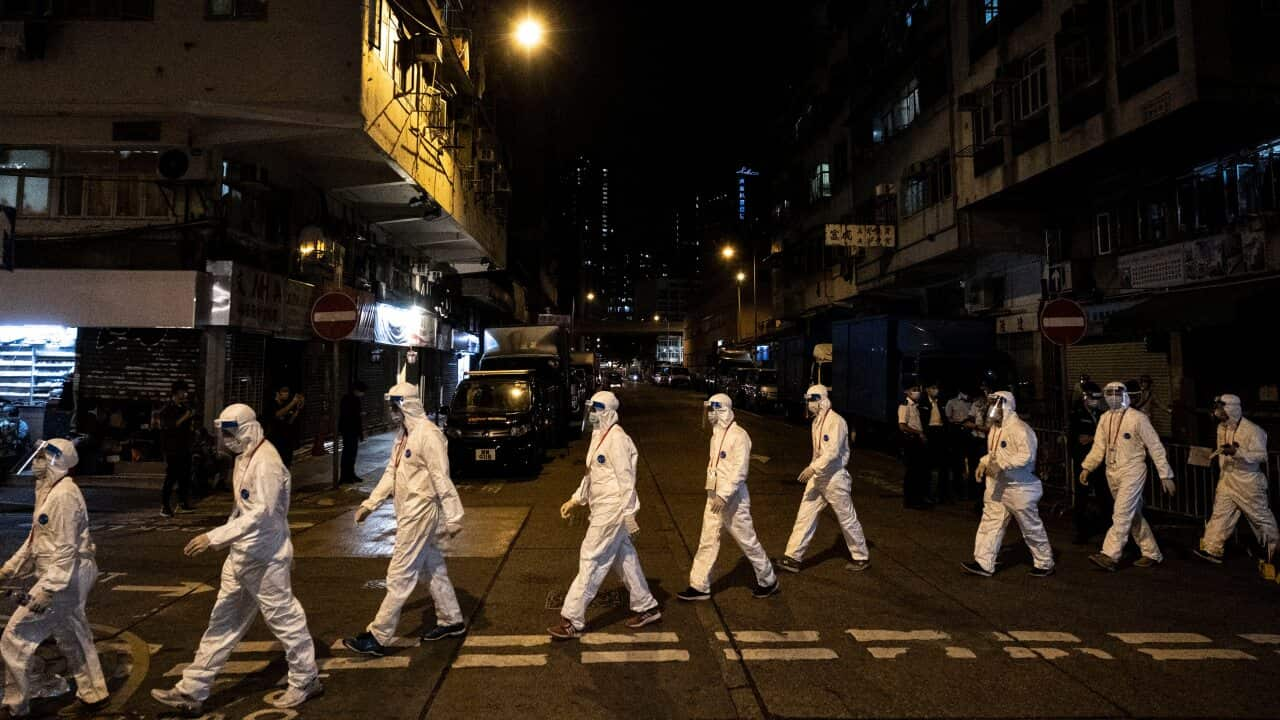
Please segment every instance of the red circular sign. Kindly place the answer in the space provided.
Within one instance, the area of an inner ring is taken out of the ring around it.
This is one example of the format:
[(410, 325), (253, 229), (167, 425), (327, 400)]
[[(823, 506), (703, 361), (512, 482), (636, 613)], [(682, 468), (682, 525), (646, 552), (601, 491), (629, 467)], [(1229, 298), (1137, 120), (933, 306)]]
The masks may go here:
[(1040, 326), (1042, 335), (1052, 343), (1062, 346), (1068, 346), (1077, 343), (1086, 335), (1088, 328), (1088, 321), (1086, 313), (1078, 303), (1067, 299), (1058, 299), (1045, 304), (1040, 314)]
[(311, 316), (312, 325), (316, 334), (323, 339), (331, 341), (338, 341), (346, 338), (352, 334), (357, 326), (359, 314), (355, 300), (343, 292), (329, 292), (320, 296), (313, 305)]

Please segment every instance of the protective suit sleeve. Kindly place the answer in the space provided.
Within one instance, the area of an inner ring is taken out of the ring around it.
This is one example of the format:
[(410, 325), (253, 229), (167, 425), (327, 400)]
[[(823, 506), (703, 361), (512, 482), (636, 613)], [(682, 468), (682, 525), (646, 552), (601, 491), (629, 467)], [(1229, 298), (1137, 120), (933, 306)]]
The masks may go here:
[(1099, 422), (1090, 451), (1082, 463), (1082, 467), (1089, 472), (1095, 471), (1102, 463), (1109, 448), (1111, 425), (1118, 421), (1115, 413), (1110, 411), (1104, 416), (1105, 422)]
[(78, 508), (73, 498), (62, 494), (53, 494), (43, 505), (44, 514), (48, 516), (54, 542), (54, 551), (52, 560), (36, 584), (34, 590), (43, 590), (52, 594), (64, 589), (68, 586), (75, 571), (78, 553), (76, 512)]
[(748, 478), (751, 446), (749, 435), (743, 430), (736, 431), (730, 430), (731, 434), (725, 443), (724, 451), (726, 456), (718, 462), (717, 473), (716, 494), (725, 501), (732, 497)]
[(628, 436), (623, 435), (617, 438), (610, 437), (604, 450), (608, 457), (608, 462), (614, 470), (619, 486), (620, 494), (623, 498), (622, 507), (622, 517), (633, 516), (638, 512), (640, 505), (636, 488), (636, 474), (638, 453), (633, 443)]
[(843, 438), (847, 437), (847, 424), (842, 418), (829, 416), (823, 427), (819, 428), (820, 437), (824, 436), (828, 439), (820, 440), (818, 454), (812, 461), (809, 466), (817, 477), (824, 478), (832, 476), (841, 469), (840, 462), (840, 451)]
[(286, 482), (287, 472), (283, 466), (265, 467), (260, 463), (249, 478), (241, 485), (249, 490), (249, 496), (243, 499), (245, 509), (225, 524), (207, 533), (211, 543), (216, 547), (221, 548), (234, 542), (259, 526), (265, 517), (281, 510), (278, 506), (281, 498), (280, 487)]
[(993, 453), (993, 460), (997, 468), (1001, 471), (1008, 471), (1028, 466), (1033, 461), (1036, 448), (1036, 442), (1031, 430), (1025, 423), (1018, 423), (1014, 432), (1007, 432), (1001, 436), (1006, 445), (995, 449)]
[[(360, 504), (371, 511), (375, 510), (389, 498), (393, 497), (394, 492), (396, 468), (395, 457), (390, 457), (382, 476), (368, 498)], [(400, 443), (396, 443), (392, 448), (398, 448)]]
[(1237, 452), (1237, 456), (1246, 463), (1261, 464), (1267, 462), (1267, 434), (1263, 429), (1255, 424), (1250, 424), (1247, 432), (1236, 440), (1240, 446)]
[(429, 431), (425, 435), (420, 447), (427, 461), (427, 465), (434, 491), (442, 507), (446, 524), (459, 524), (464, 516), (464, 510), (455, 486), (451, 481), (447, 448), (442, 435)]
[(4, 564), (3, 569), (5, 573), (12, 576), (16, 576), (24, 573), (32, 558), (30, 550), (31, 538), (30, 533), (22, 544)]
[(577, 505), (584, 506), (589, 504), (589, 493), (590, 475), (589, 470), (584, 475), (579, 486), (572, 495), (571, 498)]
[(1139, 413), (1137, 417), (1137, 431), (1151, 458), (1154, 463), (1160, 478), (1164, 479), (1173, 477), (1174, 473), (1168, 461), (1165, 449), (1150, 420), (1146, 415)]

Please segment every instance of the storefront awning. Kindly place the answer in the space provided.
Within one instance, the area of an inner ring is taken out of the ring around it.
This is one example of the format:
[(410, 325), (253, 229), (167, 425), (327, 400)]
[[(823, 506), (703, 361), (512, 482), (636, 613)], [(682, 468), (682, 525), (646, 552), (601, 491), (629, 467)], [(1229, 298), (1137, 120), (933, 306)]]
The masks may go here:
[(159, 328), (194, 328), (200, 318), (208, 314), (208, 275), (194, 271), (56, 270), (29, 269), (0, 273), (0, 323), (61, 325), (71, 327)]
[(1169, 332), (1246, 323), (1252, 319), (1259, 320), (1280, 302), (1280, 278), (1270, 278), (1219, 285), (1177, 289), (1154, 295), (1134, 307), (1110, 315), (1105, 321), (1107, 332), (1143, 334), (1153, 332)]

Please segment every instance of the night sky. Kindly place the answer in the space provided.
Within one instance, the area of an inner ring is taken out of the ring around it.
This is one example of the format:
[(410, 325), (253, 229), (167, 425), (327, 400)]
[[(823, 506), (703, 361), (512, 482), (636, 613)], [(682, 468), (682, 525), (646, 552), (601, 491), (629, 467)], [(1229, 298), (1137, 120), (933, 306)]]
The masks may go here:
[(547, 217), (547, 191), (557, 167), (581, 151), (608, 162), (618, 186), (610, 192), (615, 223), (623, 232), (642, 227), (686, 197), (713, 184), (728, 190), (734, 169), (766, 154), (778, 135), (774, 128), (787, 96), (787, 47), (794, 37), (783, 27), (796, 12), (756, 2), (709, 0), (668, 4), (574, 0), (547, 0), (535, 5), (511, 5), (513, 22), (528, 7), (530, 13), (545, 19), (550, 29), (547, 46), (530, 54), (506, 49), (496, 69), (502, 99), (502, 136), (513, 166), (512, 229), (516, 232)]

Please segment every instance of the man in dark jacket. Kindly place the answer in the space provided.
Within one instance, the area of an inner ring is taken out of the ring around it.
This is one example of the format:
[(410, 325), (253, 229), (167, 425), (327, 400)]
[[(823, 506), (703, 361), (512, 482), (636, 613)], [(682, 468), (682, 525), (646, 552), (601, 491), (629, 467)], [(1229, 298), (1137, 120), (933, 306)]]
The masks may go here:
[(188, 402), (188, 385), (182, 379), (171, 384), (171, 402), (160, 412), (161, 446), (166, 465), (164, 482), (162, 490), (162, 516), (171, 517), (175, 514), (170, 500), (176, 485), (182, 510), (190, 510), (190, 482), (192, 467), (193, 424), (195, 412)]
[(350, 391), (342, 399), (340, 404), (338, 429), (342, 439), (340, 484), (358, 484), (362, 480), (356, 475), (355, 466), (359, 444), (364, 439), (362, 399), (367, 389), (363, 382), (357, 381), (352, 384)]

